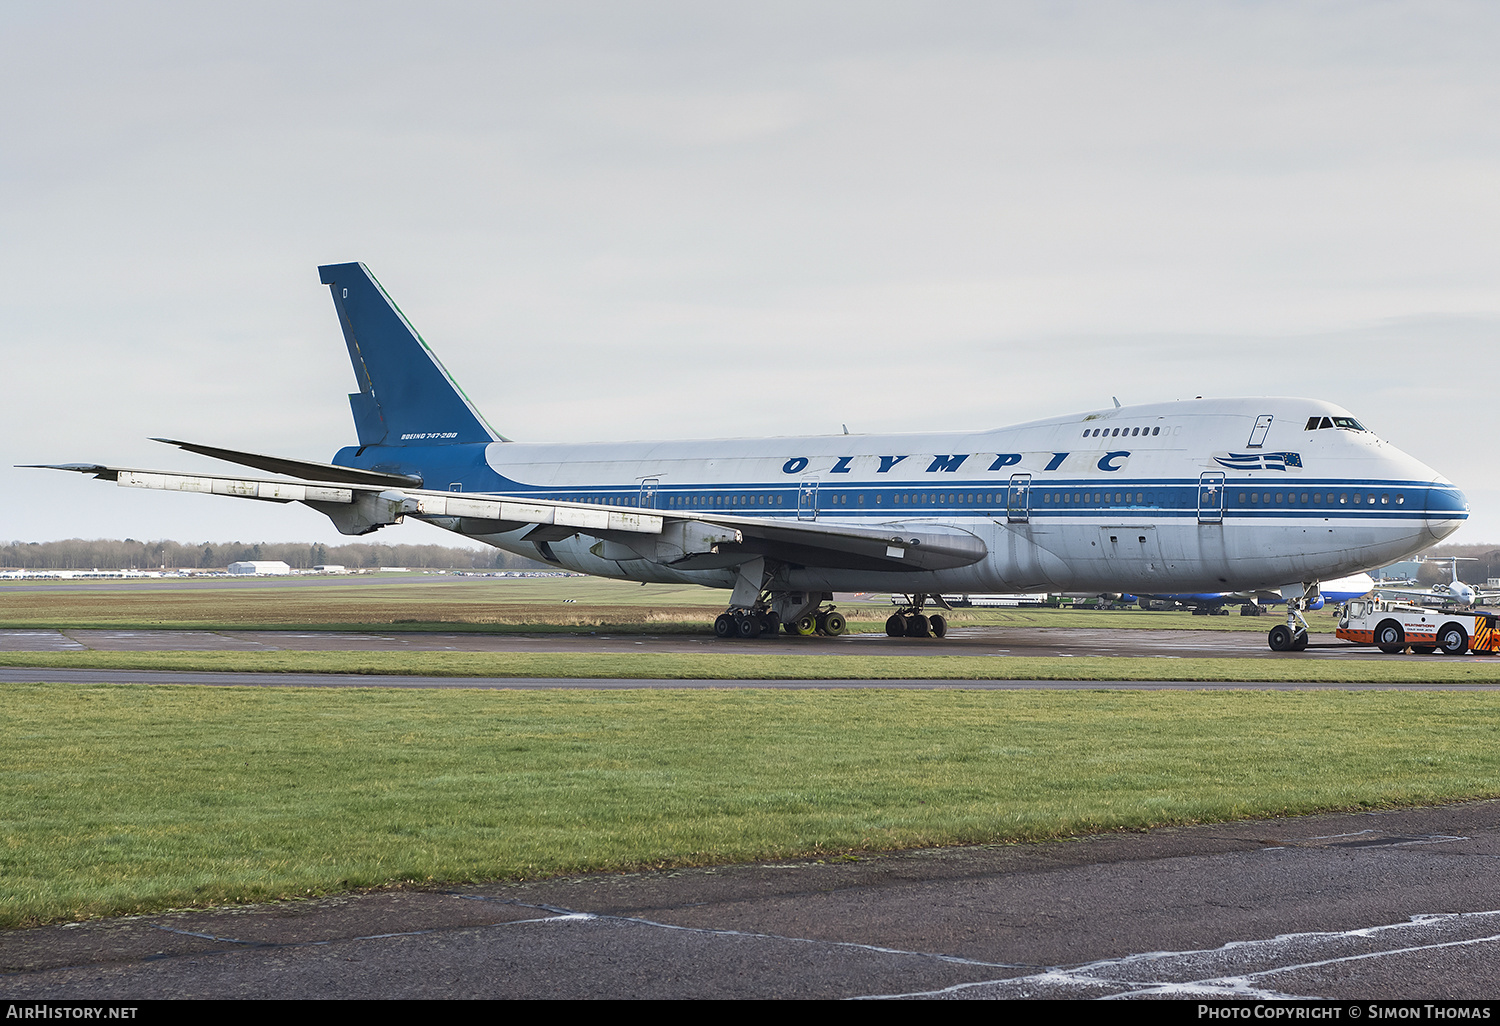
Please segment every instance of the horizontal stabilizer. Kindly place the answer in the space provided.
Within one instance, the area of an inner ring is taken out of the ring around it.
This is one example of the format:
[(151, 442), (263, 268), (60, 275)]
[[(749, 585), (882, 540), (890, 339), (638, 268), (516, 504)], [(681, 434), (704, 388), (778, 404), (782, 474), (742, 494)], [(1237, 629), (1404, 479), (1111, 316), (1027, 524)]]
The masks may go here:
[(418, 476), (372, 471), (282, 457), (251, 453), (164, 438), (151, 439), (191, 452), (273, 473), (278, 473), (304, 480), (361, 484), (384, 487), (421, 487), (424, 481)]

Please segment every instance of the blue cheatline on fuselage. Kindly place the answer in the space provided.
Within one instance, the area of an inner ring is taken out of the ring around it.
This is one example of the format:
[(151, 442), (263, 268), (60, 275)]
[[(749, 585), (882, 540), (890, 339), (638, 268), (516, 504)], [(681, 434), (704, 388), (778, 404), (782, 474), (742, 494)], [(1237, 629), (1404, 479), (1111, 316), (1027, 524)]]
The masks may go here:
[[(1224, 515), (1243, 519), (1424, 520), (1437, 513), (1465, 519), (1468, 510), (1461, 492), (1453, 486), (1408, 479), (1309, 479), (1290, 489), (1285, 479), (1269, 482), (1250, 478), (1225, 480)], [(638, 506), (642, 486), (615, 481), (561, 488), (505, 477), (485, 463), (482, 446), (345, 447), (333, 460), (345, 466), (419, 474), (430, 488), (460, 486), (464, 492), (522, 494), (559, 501)], [(817, 509), (820, 515), (876, 520), (915, 513), (957, 518), (988, 518), (1009, 508), (1008, 481), (973, 479), (941, 482), (830, 483), (820, 478)], [(1096, 479), (1058, 478), (1030, 482), (1029, 519), (1110, 519), (1129, 514), (1167, 518), (1199, 517), (1199, 482), (1191, 479), (1111, 479), (1105, 487)], [(747, 516), (796, 516), (800, 481), (775, 481), (659, 483), (650, 499), (652, 509), (702, 512), (731, 510)]]

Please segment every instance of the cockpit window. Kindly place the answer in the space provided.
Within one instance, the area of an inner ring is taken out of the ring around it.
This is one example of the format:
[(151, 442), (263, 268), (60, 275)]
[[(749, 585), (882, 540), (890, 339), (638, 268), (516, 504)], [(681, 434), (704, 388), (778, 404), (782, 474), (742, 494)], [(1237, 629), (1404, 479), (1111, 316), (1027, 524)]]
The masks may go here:
[(1363, 425), (1353, 418), (1347, 417), (1319, 417), (1315, 416), (1309, 418), (1305, 427), (1307, 431), (1323, 429), (1338, 428), (1360, 431), (1366, 431)]

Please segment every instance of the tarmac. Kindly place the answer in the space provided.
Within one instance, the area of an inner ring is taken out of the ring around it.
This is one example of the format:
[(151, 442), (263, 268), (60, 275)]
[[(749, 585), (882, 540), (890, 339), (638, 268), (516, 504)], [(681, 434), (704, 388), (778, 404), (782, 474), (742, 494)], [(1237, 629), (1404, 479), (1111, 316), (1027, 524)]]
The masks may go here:
[(0, 933), (0, 996), (10, 1000), (229, 998), (678, 998), (1085, 998), (1454, 1000), (1493, 998), (1500, 990), (1500, 801), (1433, 808), (1289, 818), (1105, 835), (1063, 842), (925, 850), (873, 857), (560, 878), (541, 882), (387, 891), (264, 905), (99, 920)]
[[(0, 629), (0, 652), (118, 651), (422, 651), (597, 654), (604, 653), (775, 653), (874, 656), (1038, 656), (1049, 657), (1114, 656), (1172, 658), (1227, 657), (1231, 658), (1419, 660), (1454, 658), (1437, 655), (1387, 655), (1372, 646), (1342, 642), (1330, 635), (1316, 635), (1304, 652), (1272, 652), (1262, 631), (1119, 629), (1076, 627), (970, 627), (953, 629), (945, 639), (890, 638), (882, 633), (862, 633), (831, 637), (763, 636), (754, 640), (716, 639), (711, 633), (647, 635), (604, 631), (547, 633), (351, 631), (226, 631), (110, 629)], [(1458, 658), (1491, 658), (1472, 655)]]

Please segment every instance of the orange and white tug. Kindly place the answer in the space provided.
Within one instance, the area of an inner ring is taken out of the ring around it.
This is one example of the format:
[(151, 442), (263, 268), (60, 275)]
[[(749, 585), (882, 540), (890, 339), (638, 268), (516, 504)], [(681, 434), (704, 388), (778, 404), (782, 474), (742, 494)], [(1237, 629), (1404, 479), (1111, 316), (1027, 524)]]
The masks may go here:
[(1409, 646), (1418, 655), (1439, 652), (1449, 655), (1461, 655), (1469, 651), (1488, 654), (1500, 651), (1500, 632), (1497, 628), (1497, 614), (1488, 612), (1448, 612), (1376, 597), (1365, 597), (1348, 601), (1341, 610), (1336, 636), (1347, 641), (1378, 646), (1383, 653), (1400, 653)]

